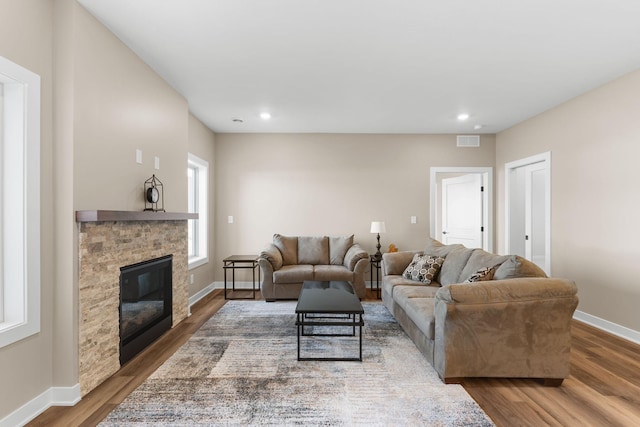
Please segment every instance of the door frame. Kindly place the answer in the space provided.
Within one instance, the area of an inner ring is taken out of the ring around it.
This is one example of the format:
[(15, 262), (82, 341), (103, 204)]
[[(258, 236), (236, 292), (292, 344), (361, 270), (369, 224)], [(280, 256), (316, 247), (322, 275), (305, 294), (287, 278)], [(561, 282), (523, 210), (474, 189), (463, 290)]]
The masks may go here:
[(551, 276), (551, 152), (549, 151), (507, 163), (505, 163), (505, 249), (506, 253), (510, 253), (510, 230), (511, 226), (510, 209), (511, 172), (516, 169), (538, 163), (544, 164), (545, 174), (545, 220), (546, 224), (545, 231), (545, 252), (547, 255), (545, 265), (541, 266), (547, 275)]
[(430, 167), (430, 236), (435, 239), (436, 231), (436, 219), (438, 214), (437, 193), (437, 173), (477, 173), (483, 175), (483, 183), (485, 187), (483, 205), (483, 226), (485, 231), (483, 234), (483, 248), (489, 252), (493, 252), (493, 167)]

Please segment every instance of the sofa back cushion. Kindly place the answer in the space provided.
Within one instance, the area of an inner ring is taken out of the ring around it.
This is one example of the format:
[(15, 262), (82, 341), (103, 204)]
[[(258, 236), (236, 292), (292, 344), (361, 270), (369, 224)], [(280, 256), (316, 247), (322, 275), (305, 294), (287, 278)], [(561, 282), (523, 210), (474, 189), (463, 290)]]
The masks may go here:
[(302, 236), (298, 237), (297, 250), (297, 254), (298, 264), (325, 265), (329, 264), (329, 238), (325, 236)]
[(343, 265), (344, 259), (347, 251), (353, 244), (354, 235), (353, 234), (349, 236), (329, 237), (329, 260), (331, 265)]
[(274, 245), (278, 248), (282, 255), (283, 265), (291, 265), (298, 264), (298, 237), (293, 237), (283, 236), (279, 234), (274, 234), (273, 239)]
[(494, 276), (494, 280), (498, 280), (525, 277), (547, 277), (545, 272), (535, 264), (517, 255), (512, 255), (504, 262), (500, 266), (495, 272)]
[(490, 253), (482, 249), (474, 249), (458, 278), (457, 283), (462, 283), (480, 270), (485, 268), (489, 268), (497, 266), (505, 262), (509, 257), (508, 255), (502, 256)]
[(422, 252), (426, 255), (438, 256), (445, 258), (451, 251), (455, 249), (464, 248), (463, 244), (456, 244), (446, 245), (434, 239), (429, 237), (424, 251)]
[(474, 249), (469, 249), (461, 245), (450, 251), (446, 256), (440, 272), (439, 281), (442, 286), (460, 282), (458, 280), (472, 253), (473, 253)]

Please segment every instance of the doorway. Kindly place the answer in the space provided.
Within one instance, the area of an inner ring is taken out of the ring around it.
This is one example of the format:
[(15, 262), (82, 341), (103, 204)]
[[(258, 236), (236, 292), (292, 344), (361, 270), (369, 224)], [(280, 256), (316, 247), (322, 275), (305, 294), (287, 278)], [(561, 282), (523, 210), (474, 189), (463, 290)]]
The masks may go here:
[(491, 253), (493, 249), (492, 209), (493, 201), (492, 189), (493, 177), (493, 167), (430, 167), (430, 236), (446, 244), (461, 243), (470, 248), (483, 248)]
[(544, 270), (547, 275), (551, 275), (550, 267), (551, 253), (550, 233), (551, 191), (551, 156), (549, 151), (541, 154), (505, 164), (505, 175), (506, 179), (505, 188), (505, 247), (507, 253), (519, 255), (533, 262)]

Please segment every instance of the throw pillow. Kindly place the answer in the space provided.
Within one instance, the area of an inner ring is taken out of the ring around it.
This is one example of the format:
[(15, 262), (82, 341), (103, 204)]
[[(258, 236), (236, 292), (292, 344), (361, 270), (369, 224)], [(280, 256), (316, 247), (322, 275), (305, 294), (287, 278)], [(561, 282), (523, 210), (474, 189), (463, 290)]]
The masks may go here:
[(410, 280), (419, 281), (426, 284), (430, 284), (437, 276), (444, 261), (444, 258), (436, 256), (417, 254), (415, 254), (411, 262), (403, 272), (403, 277)]
[(493, 279), (496, 267), (485, 267), (478, 270), (466, 279), (463, 283), (471, 283), (485, 281), (489, 281)]

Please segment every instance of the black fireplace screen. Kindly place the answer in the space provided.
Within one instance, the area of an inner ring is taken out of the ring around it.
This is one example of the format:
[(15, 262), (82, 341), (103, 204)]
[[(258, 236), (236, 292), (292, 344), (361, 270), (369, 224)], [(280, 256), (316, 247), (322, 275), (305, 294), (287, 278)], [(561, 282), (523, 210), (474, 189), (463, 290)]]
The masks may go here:
[(172, 320), (172, 255), (163, 257), (120, 268), (120, 361), (122, 365), (132, 358), (165, 332), (171, 328)]

